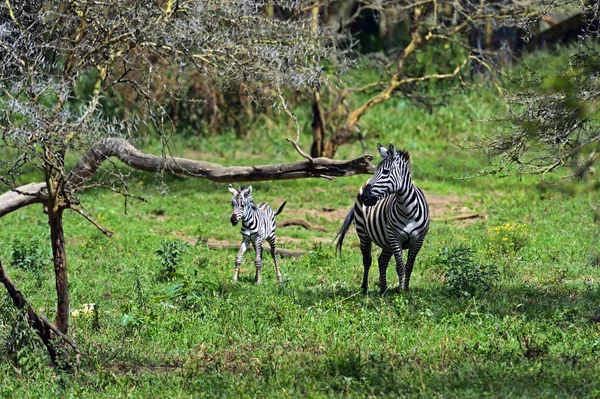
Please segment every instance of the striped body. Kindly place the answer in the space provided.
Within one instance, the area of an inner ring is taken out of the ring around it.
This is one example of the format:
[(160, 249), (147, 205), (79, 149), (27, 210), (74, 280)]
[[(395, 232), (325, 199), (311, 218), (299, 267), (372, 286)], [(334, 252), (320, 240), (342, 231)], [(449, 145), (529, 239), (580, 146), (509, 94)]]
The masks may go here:
[[(343, 240), (352, 222), (356, 222), (356, 230), (359, 237), (364, 269), (362, 289), (366, 291), (368, 287), (368, 274), (372, 259), (371, 254), (372, 242), (383, 249), (378, 259), (379, 267), (379, 291), (383, 293), (387, 291), (386, 272), (390, 260), (393, 255), (396, 261), (396, 269), (401, 287), (407, 291), (416, 256), (420, 250), (429, 228), (429, 209), (423, 192), (412, 183), (409, 154), (403, 151), (397, 152), (391, 144), (387, 150), (379, 145), (380, 152), (384, 159), (377, 167), (374, 176), (363, 185), (351, 210), (347, 216), (339, 233), (337, 248), (341, 251)], [(402, 257), (402, 250), (408, 250), (407, 262), (405, 266)]]
[(261, 281), (262, 257), (262, 246), (264, 241), (269, 242), (272, 257), (275, 264), (276, 274), (278, 282), (282, 283), (282, 278), (279, 267), (277, 258), (276, 241), (276, 223), (275, 216), (281, 213), (286, 203), (285, 201), (275, 213), (265, 201), (258, 205), (254, 204), (252, 196), (252, 187), (241, 189), (239, 192), (229, 185), (229, 190), (233, 195), (232, 201), (233, 213), (231, 217), (231, 223), (235, 226), (241, 219), (242, 223), (241, 233), (242, 240), (238, 254), (236, 258), (234, 275), (233, 280), (238, 281), (239, 271), (243, 256), (251, 242), (254, 247), (256, 254), (255, 262), (256, 268), (255, 283), (260, 285)]

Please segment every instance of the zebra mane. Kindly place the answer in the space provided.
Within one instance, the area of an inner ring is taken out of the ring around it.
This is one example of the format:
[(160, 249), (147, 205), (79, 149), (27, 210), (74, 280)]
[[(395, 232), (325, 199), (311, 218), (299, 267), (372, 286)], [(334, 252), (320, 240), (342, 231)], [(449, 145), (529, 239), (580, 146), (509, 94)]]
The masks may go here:
[(405, 161), (410, 163), (410, 155), (408, 151), (404, 150), (396, 150), (397, 153), (400, 157), (402, 159)]

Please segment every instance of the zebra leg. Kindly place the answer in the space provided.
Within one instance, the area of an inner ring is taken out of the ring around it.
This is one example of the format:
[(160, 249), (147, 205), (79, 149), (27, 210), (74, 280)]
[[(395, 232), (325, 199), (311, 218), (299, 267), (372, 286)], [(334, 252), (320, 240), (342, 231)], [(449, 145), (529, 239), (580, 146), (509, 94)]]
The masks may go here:
[(279, 284), (282, 284), (282, 277), (279, 266), (277, 257), (276, 242), (276, 237), (272, 237), (267, 239), (269, 242), (271, 255), (274, 261), (277, 280)]
[(363, 281), (361, 287), (364, 294), (368, 291), (368, 278), (369, 270), (372, 262), (372, 258), (371, 251), (372, 243), (369, 238), (364, 239), (360, 238), (360, 249), (362, 254), (364, 271), (363, 276)]
[(379, 273), (380, 274), (379, 278), (379, 282), (380, 294), (384, 294), (387, 290), (387, 278), (386, 274), (388, 265), (390, 260), (392, 256), (392, 252), (390, 251), (383, 250), (380, 255), (378, 259)]
[(405, 266), (403, 262), (402, 256), (402, 247), (400, 246), (394, 249), (394, 254), (396, 262), (396, 269), (399, 280), (399, 287), (402, 287), (405, 273)]
[(255, 284), (261, 284), (261, 280), (262, 258), (262, 241), (261, 239), (257, 239), (254, 245), (256, 253), (255, 263), (256, 267)]
[(403, 287), (404, 291), (408, 292), (409, 288), (410, 279), (416, 257), (420, 250), (423, 243), (423, 238), (420, 238), (413, 246), (409, 247), (408, 253), (408, 257), (406, 265), (404, 284)]
[(243, 256), (247, 249), (248, 240), (244, 237), (240, 246), (237, 257), (236, 257), (234, 274), (233, 279), (234, 283), (238, 281), (239, 272), (242, 261)]

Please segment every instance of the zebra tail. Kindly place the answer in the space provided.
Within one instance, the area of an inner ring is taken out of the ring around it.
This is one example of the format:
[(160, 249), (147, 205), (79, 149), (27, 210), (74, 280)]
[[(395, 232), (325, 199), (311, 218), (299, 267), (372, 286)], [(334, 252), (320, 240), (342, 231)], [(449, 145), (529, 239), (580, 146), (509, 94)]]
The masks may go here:
[(274, 216), (276, 216), (281, 213), (285, 205), (286, 205), (287, 201), (284, 201), (284, 202), (278, 209), (274, 214)]
[(334, 242), (337, 238), (336, 249), (336, 253), (341, 254), (342, 249), (343, 241), (351, 225), (355, 218), (355, 212), (354, 205), (347, 215), (340, 230), (334, 239)]

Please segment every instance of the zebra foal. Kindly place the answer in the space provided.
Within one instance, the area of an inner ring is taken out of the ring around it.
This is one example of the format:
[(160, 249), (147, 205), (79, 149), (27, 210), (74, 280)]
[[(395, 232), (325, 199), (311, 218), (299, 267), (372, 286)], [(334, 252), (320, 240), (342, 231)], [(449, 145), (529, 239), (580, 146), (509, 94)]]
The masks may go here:
[[(422, 191), (412, 183), (409, 153), (403, 150), (397, 151), (390, 142), (387, 149), (378, 143), (378, 150), (383, 159), (377, 166), (374, 174), (361, 188), (354, 205), (346, 217), (338, 234), (337, 251), (341, 252), (344, 238), (352, 222), (355, 221), (363, 259), (364, 273), (361, 289), (366, 292), (368, 288), (368, 274), (372, 261), (371, 250), (373, 242), (383, 250), (378, 258), (379, 274), (379, 289), (382, 294), (387, 291), (386, 272), (391, 256), (395, 257), (400, 286), (408, 292), (410, 278), (416, 257), (422, 245), (429, 228), (430, 221), (428, 204)], [(407, 265), (403, 264), (402, 254), (403, 249), (408, 249)]]
[(256, 267), (255, 284), (261, 284), (262, 255), (262, 245), (264, 240), (269, 242), (271, 255), (274, 261), (277, 279), (278, 283), (282, 284), (282, 279), (277, 258), (276, 241), (275, 228), (276, 230), (276, 223), (275, 216), (281, 213), (286, 203), (285, 201), (276, 212), (265, 202), (256, 205), (253, 200), (252, 193), (252, 186), (245, 188), (241, 188), (238, 192), (230, 183), (229, 190), (232, 194), (232, 204), (233, 212), (230, 219), (234, 227), (241, 219), (242, 223), (241, 232), (242, 240), (238, 254), (236, 258), (233, 280), (237, 282), (242, 258), (247, 249), (250, 242), (253, 244), (256, 254), (255, 263)]

